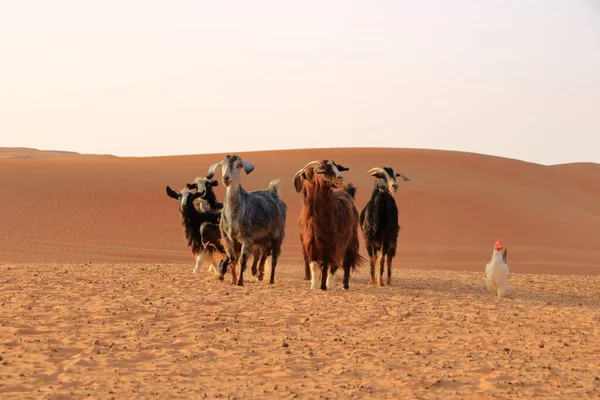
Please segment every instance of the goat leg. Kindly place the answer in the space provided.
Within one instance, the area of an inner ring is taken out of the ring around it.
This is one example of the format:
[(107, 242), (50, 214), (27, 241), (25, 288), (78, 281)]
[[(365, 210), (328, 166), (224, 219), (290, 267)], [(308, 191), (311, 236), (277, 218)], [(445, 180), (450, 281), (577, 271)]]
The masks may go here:
[(379, 254), (379, 259), (378, 257), (379, 265), (378, 285), (382, 287), (384, 286), (383, 280), (383, 276), (385, 267), (385, 254), (382, 250)]
[(327, 285), (326, 283), (327, 289), (332, 289), (335, 282), (335, 280), (334, 275), (337, 270), (338, 267), (334, 265), (332, 266), (331, 266), (329, 270), (329, 274), (327, 280)]
[(257, 267), (259, 260), (259, 258), (261, 254), (259, 250), (255, 250), (253, 254), (253, 264), (252, 262), (251, 270), (252, 276), (256, 276), (257, 274)]
[(388, 253), (387, 258), (387, 284), (389, 285), (391, 284), (392, 268), (392, 258)]
[(218, 279), (222, 281), (224, 280), (224, 277), (227, 271), (227, 269), (229, 262), (229, 257), (227, 257), (221, 261), (219, 267), (219, 274)]
[(268, 257), (268, 254), (265, 252), (263, 252), (259, 263), (258, 272), (258, 280), (261, 281), (263, 280), (264, 276), (264, 270), (266, 261)]
[(203, 253), (197, 253), (196, 255), (195, 253), (196, 262), (193, 271), (194, 274), (198, 274), (200, 265), (201, 265), (203, 256)]
[(231, 267), (231, 272), (232, 276), (231, 285), (235, 285), (237, 282), (237, 276), (236, 265), (239, 259), (234, 256), (230, 256), (229, 259), (229, 264)]
[(344, 262), (343, 268), (344, 272), (343, 279), (343, 288), (347, 290), (348, 288), (349, 290), (349, 283), (351, 267), (349, 264), (345, 263)]
[(243, 286), (244, 284), (244, 280), (243, 275), (247, 265), (247, 261), (249, 254), (249, 250), (248, 246), (244, 244), (242, 247), (240, 261), (240, 274), (237, 282), (237, 286)]
[(326, 290), (327, 288), (328, 271), (329, 271), (328, 263), (323, 263), (322, 267), (321, 280), (321, 290)]
[(373, 247), (368, 247), (368, 251), (370, 260), (370, 274), (369, 285), (373, 285), (375, 282), (375, 270), (376, 256), (377, 258), (376, 251)]
[(312, 290), (316, 290), (317, 288), (317, 277), (318, 265), (316, 262), (312, 261), (309, 265), (310, 266), (311, 274), (311, 284), (310, 289)]
[[(271, 259), (271, 271), (269, 284), (274, 284), (275, 280), (275, 272), (280, 251), (280, 249), (279, 248), (272, 250)], [(263, 268), (264, 270), (264, 265)]]
[(305, 271), (305, 275), (304, 280), (310, 280), (311, 278), (311, 274), (310, 267), (306, 253), (303, 250), (304, 255)]

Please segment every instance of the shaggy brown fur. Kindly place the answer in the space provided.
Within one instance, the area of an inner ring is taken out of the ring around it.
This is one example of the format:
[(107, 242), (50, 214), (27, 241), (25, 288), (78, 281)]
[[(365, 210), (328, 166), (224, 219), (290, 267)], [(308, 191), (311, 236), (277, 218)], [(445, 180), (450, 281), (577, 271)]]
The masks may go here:
[(359, 254), (358, 229), (358, 212), (355, 206), (353, 197), (355, 189), (351, 184), (339, 189), (339, 170), (336, 179), (335, 169), (337, 165), (324, 159), (317, 166), (307, 166), (297, 174), (294, 184), (297, 192), (302, 192), (303, 198), (303, 204), (299, 220), (303, 250), (309, 263), (315, 263), (321, 267), (321, 289), (326, 290), (327, 273), (330, 267), (332, 273), (340, 267), (344, 268), (344, 288), (348, 290), (350, 271), (357, 269), (363, 259)]

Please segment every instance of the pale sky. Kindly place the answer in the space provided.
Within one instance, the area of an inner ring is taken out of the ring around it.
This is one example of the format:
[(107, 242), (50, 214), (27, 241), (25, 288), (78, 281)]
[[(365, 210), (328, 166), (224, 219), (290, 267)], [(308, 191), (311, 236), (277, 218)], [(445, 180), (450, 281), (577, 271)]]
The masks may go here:
[(398, 147), (461, 150), (516, 158), (545, 164), (580, 161), (600, 162), (600, 1), (594, 0), (469, 0), (386, 1), (314, 0), (164, 1), (2, 0), (0, 4), (0, 146), (19, 146), (127, 156), (143, 156), (322, 147)]

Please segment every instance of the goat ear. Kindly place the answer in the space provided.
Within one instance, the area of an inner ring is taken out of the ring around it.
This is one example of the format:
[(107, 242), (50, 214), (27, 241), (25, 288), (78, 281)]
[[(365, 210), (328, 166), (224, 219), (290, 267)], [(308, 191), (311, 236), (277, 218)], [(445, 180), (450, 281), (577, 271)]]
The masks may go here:
[(211, 186), (218, 186), (218, 180), (214, 180), (210, 182), (211, 184)]
[(396, 175), (396, 177), (400, 177), (405, 181), (410, 181), (410, 179), (402, 174), (400, 173), (396, 173), (395, 177)]
[(244, 169), (244, 172), (245, 170), (246, 174), (250, 174), (255, 168), (256, 167), (252, 164), (244, 160), (240, 160)]
[(209, 179), (213, 178), (214, 175), (217, 168), (222, 165), (222, 161), (220, 161), (210, 166), (206, 177)]
[(297, 172), (294, 178), (294, 187), (297, 193), (299, 193), (302, 189), (302, 170), (301, 170)]
[(174, 199), (179, 199), (179, 194), (173, 190), (168, 186), (166, 186), (166, 192), (168, 196)]
[(341, 165), (337, 164), (336, 163), (338, 170), (338, 171), (342, 172), (345, 171), (349, 171), (350, 169)]

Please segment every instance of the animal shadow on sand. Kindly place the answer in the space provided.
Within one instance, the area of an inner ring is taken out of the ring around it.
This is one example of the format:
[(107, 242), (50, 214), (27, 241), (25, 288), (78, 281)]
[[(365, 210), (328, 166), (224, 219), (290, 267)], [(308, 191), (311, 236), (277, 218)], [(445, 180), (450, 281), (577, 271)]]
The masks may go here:
[[(600, 277), (584, 276), (539, 276), (512, 274), (510, 281), (510, 288), (506, 295), (501, 298), (500, 305), (504, 301), (517, 301), (537, 305), (551, 305), (558, 308), (583, 306), (596, 309), (600, 307)], [(491, 303), (495, 297), (485, 287), (483, 274), (475, 273), (458, 273), (454, 276), (443, 277), (430, 275), (422, 276), (415, 276), (411, 274), (402, 276), (404, 271), (397, 274), (390, 287), (410, 296), (435, 296), (441, 300), (454, 299), (475, 296), (484, 300), (489, 298)]]

